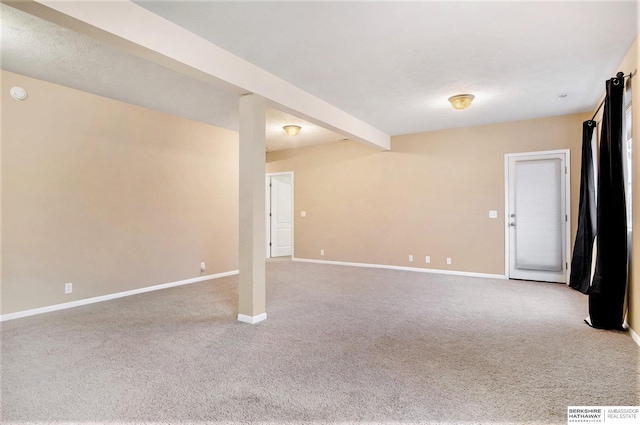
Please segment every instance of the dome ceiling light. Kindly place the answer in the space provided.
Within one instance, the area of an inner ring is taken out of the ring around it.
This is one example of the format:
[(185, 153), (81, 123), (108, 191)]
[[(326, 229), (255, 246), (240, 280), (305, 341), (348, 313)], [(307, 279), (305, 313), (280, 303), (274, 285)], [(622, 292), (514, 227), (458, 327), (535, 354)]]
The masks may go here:
[(459, 110), (463, 110), (469, 107), (475, 96), (470, 94), (460, 94), (450, 97), (448, 100), (452, 105), (454, 109)]
[(291, 136), (295, 136), (298, 135), (301, 129), (301, 127), (296, 125), (284, 125), (283, 128), (287, 135)]

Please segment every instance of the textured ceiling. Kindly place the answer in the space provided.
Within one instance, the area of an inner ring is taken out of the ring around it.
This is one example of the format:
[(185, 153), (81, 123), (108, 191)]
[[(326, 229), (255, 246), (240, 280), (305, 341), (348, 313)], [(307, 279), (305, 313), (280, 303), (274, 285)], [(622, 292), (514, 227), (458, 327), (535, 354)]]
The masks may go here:
[(229, 129), (237, 130), (238, 124), (237, 109), (240, 92), (224, 91), (202, 82), (125, 52), (57, 25), (4, 5), (0, 3), (0, 14), (2, 21), (0, 44), (0, 55), (2, 69), (73, 88)]
[[(345, 140), (345, 136), (329, 130), (273, 108), (268, 108), (266, 115), (267, 124), (266, 129), (267, 147), (267, 151), (274, 151), (288, 149), (293, 149), (311, 145), (332, 143)], [(296, 136), (287, 136), (282, 127), (290, 124), (297, 125), (301, 127), (300, 133)]]
[[(363, 2), (211, 2), (203, 1), (179, 2), (157, 1), (136, 3), (391, 135), (573, 113), (592, 110), (603, 92), (605, 79), (612, 75), (637, 34), (635, 1), (619, 2), (576, 1), (564, 2)], [(218, 88), (0, 3), (2, 24), (0, 44), (1, 65), (3, 69), (237, 131), (238, 90)], [(344, 137), (272, 109), (268, 111), (267, 144), (274, 150), (311, 143), (328, 143)], [(463, 91), (477, 95), (470, 110), (454, 111), (445, 99)], [(282, 124), (298, 120), (304, 131), (294, 139), (283, 136)], [(564, 100), (556, 99), (559, 93), (569, 94)]]
[[(280, 77), (391, 135), (580, 112), (592, 109), (604, 91), (604, 80), (613, 73), (637, 35), (636, 2), (558, 1), (369, 2), (305, 2), (215, 2), (137, 1), (145, 8)], [(477, 96), (471, 109), (454, 112), (446, 98), (459, 93), (471, 93)], [(568, 93), (564, 101), (556, 100), (559, 93)]]
[[(120, 50), (86, 36), (0, 3), (0, 15), (3, 23), (0, 32), (0, 57), (2, 69), (110, 98), (236, 131), (238, 127), (238, 97), (244, 92), (219, 88)], [(337, 142), (345, 137), (339, 134), (280, 111), (270, 108), (267, 112), (267, 150), (272, 151), (294, 148), (316, 144)], [(286, 136), (282, 128), (285, 124), (297, 124), (303, 128), (300, 134), (294, 137)]]

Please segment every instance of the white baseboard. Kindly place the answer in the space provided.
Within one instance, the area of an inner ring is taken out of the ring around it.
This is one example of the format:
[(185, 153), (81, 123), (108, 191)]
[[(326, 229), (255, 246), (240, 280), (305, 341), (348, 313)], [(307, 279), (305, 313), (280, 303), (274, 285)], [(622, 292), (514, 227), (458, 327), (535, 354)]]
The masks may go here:
[(629, 333), (631, 337), (636, 343), (636, 344), (640, 346), (640, 335), (639, 335), (631, 328), (629, 328)]
[(472, 277), (499, 279), (506, 279), (505, 275), (479, 273), (459, 271), (423, 268), (386, 265), (377, 264), (359, 263), (345, 262), (324, 260), (320, 260), (299, 258), (292, 258), (292, 261), (303, 262), (326, 264), (360, 267), (388, 269), (428, 273), (465, 276)]
[(21, 311), (19, 312), (0, 315), (0, 322), (60, 310), (105, 301), (137, 294), (159, 290), (198, 282), (208, 280), (215, 279), (238, 274), (238, 270), (204, 276), (151, 286), (127, 291), (95, 297), (39, 308)]
[(267, 313), (263, 313), (255, 316), (250, 316), (242, 314), (238, 314), (238, 321), (251, 324), (255, 324), (264, 320), (267, 318)]

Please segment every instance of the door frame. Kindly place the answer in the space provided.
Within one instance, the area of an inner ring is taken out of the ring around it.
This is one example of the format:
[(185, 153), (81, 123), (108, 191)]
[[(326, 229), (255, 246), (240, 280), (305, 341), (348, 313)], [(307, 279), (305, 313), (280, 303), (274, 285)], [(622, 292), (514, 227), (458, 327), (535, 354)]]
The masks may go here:
[(553, 155), (564, 154), (566, 171), (565, 174), (565, 211), (567, 218), (565, 228), (565, 284), (569, 285), (569, 280), (571, 264), (571, 202), (570, 179), (571, 172), (570, 161), (570, 149), (561, 149), (559, 150), (553, 150), (529, 152), (513, 153), (505, 154), (504, 159), (504, 218), (505, 264), (505, 277), (510, 280), (510, 257), (511, 253), (510, 248), (509, 225), (509, 206), (510, 202), (509, 193), (509, 159), (516, 157), (521, 157), (545, 155)]
[[(292, 205), (292, 239), (291, 243), (292, 251), (292, 258), (295, 258), (294, 254), (295, 250), (295, 192), (294, 171), (290, 171), (286, 172), (266, 173), (265, 180), (265, 191), (267, 191), (267, 186), (270, 182), (270, 178), (274, 176), (291, 175), (292, 195), (291, 201)], [(271, 236), (271, 220), (269, 214), (271, 211), (271, 202), (270, 189), (269, 192), (269, 196), (265, 196), (266, 233), (268, 236), (266, 239), (266, 259), (272, 258), (270, 246)]]

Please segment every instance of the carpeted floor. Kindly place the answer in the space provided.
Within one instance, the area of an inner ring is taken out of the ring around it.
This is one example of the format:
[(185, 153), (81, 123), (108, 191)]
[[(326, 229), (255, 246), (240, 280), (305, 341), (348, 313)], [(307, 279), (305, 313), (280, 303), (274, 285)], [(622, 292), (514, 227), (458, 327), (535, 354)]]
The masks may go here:
[(2, 422), (187, 423), (518, 423), (565, 424), (568, 405), (640, 405), (640, 349), (626, 333), (590, 329), (582, 321), (587, 314), (587, 297), (560, 284), (497, 280), (281, 261), (267, 263), (268, 320), (253, 326), (237, 322), (237, 276), (159, 291), (2, 323), (2, 354)]

